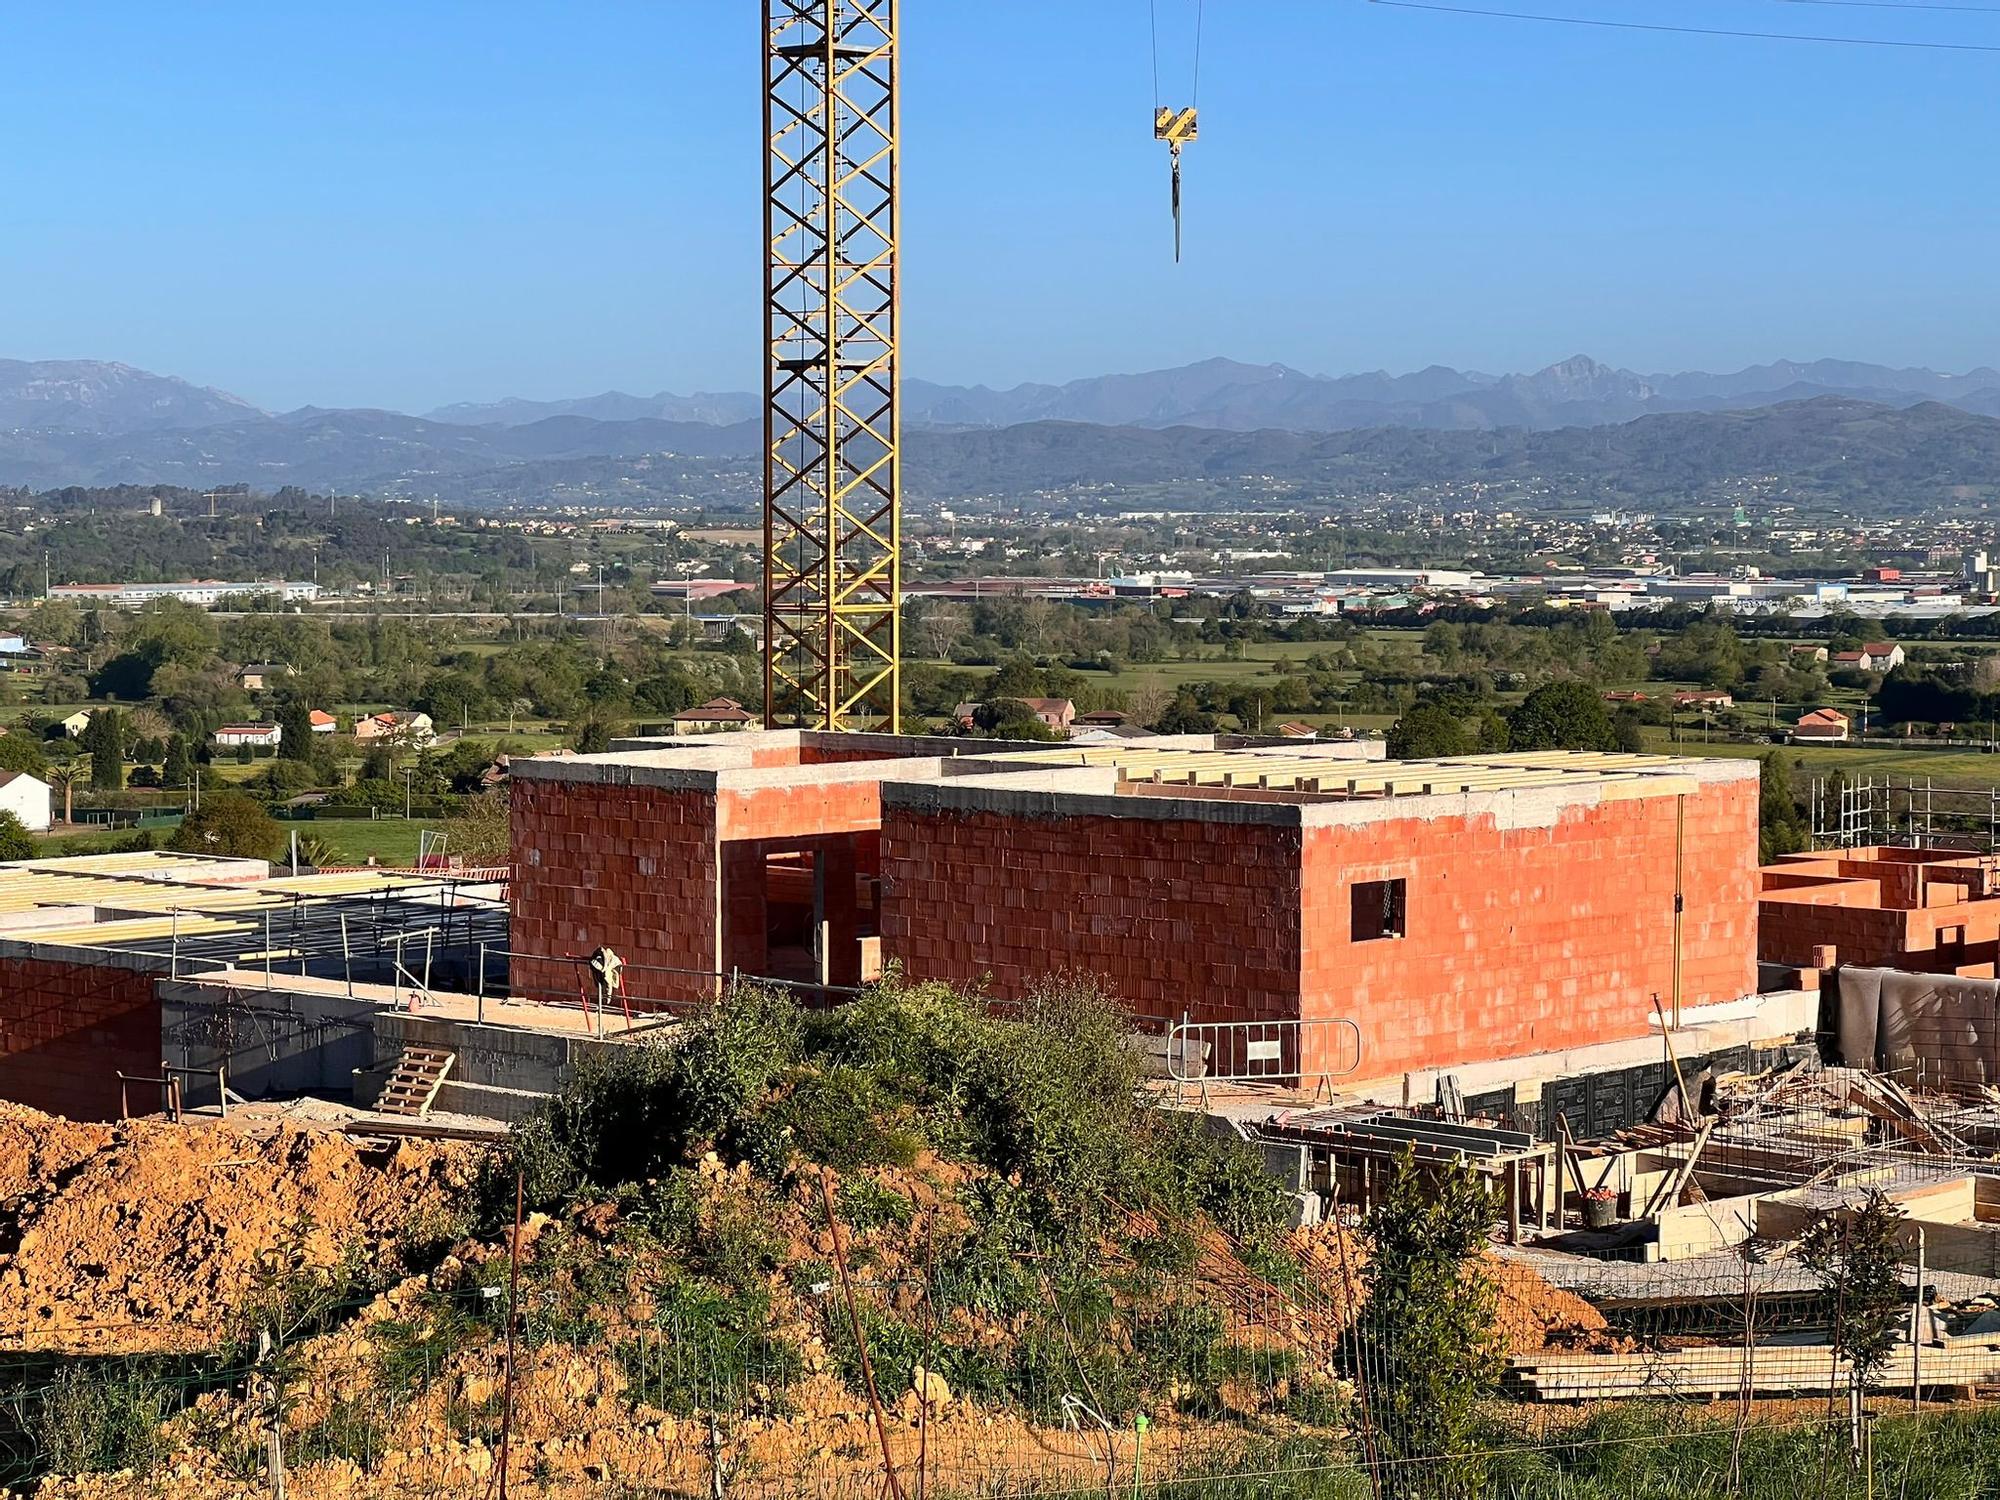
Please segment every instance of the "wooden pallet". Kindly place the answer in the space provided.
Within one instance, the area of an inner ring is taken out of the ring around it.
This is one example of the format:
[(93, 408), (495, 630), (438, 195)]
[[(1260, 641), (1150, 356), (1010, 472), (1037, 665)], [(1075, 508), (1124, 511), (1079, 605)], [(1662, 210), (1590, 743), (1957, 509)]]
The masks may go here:
[(405, 1048), (385, 1084), (375, 1106), (378, 1113), (416, 1118), (427, 1115), (455, 1060), (455, 1054), (447, 1049), (414, 1046)]
[[(1747, 1357), (1740, 1345), (1625, 1354), (1568, 1354), (1556, 1351), (1510, 1358), (1504, 1383), (1515, 1392), (1540, 1401), (1571, 1401), (1618, 1397), (1721, 1396), (1736, 1394), (1747, 1383), (1759, 1396), (1811, 1395), (1844, 1388), (1851, 1377), (1847, 1363), (1825, 1345), (1766, 1344)], [(2000, 1380), (2000, 1350), (1985, 1339), (1958, 1338), (1924, 1348), (1917, 1371), (1907, 1343), (1895, 1350), (1872, 1382), (1877, 1389), (1909, 1389), (1919, 1372), (1925, 1387), (1971, 1387)]]

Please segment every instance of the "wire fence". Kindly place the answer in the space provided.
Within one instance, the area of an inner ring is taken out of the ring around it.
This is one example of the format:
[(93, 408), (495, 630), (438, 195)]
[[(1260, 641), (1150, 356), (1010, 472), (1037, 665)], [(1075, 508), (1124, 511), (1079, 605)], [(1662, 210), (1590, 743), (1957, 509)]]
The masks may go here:
[(1972, 1403), (2000, 1378), (2000, 1282), (1926, 1267), (1913, 1240), (1890, 1353), (1860, 1378), (1837, 1344), (1842, 1294), (1777, 1244), (1666, 1265), (1497, 1248), (1484, 1257), (1497, 1381), (1447, 1442), (1421, 1413), (1431, 1377), (1366, 1299), (1366, 1251), (1349, 1214), (1293, 1240), (1279, 1263), (1212, 1237), (1189, 1245), (1143, 1220), (1090, 1279), (1035, 1251), (951, 1265), (878, 1268), (866, 1188), (849, 1185), (841, 1200), (842, 1233), (764, 1284), (673, 1276), (633, 1291), (604, 1264), (557, 1251), (511, 1288), (502, 1256), (316, 1310), (308, 1328), (260, 1348), (248, 1331), (219, 1354), (75, 1358), (52, 1354), (0, 1355), (0, 1485), (30, 1486), (46, 1474), (116, 1474), (101, 1494), (264, 1495), (282, 1472), (288, 1494), (488, 1495), (502, 1459), (518, 1492), (704, 1496), (1369, 1495), (1496, 1493), (1453, 1488), (1475, 1463), (1481, 1487), (1518, 1472), (1521, 1495), (1639, 1493), (1556, 1486), (1644, 1462), (1710, 1464), (1716, 1487), (1685, 1493), (1760, 1494), (1743, 1466), (1790, 1453), (1791, 1495), (1855, 1495), (1878, 1416), (2000, 1448), (2000, 1419)]

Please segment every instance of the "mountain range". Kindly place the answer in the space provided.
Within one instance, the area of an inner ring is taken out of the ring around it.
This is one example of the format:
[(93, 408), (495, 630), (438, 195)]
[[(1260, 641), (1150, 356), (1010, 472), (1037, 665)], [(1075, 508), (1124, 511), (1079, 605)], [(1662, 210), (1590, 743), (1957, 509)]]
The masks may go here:
[[(1742, 476), (1778, 476), (1793, 494), (1909, 506), (2000, 493), (2000, 372), (1983, 368), (1960, 376), (1831, 361), (1763, 365), (1729, 375), (1634, 375), (1580, 357), (1526, 376), (1493, 376), (1435, 368), (1404, 375), (1310, 376), (1285, 368), (1211, 360), (1177, 369), (999, 391), (908, 382), (905, 483), (913, 497), (1010, 496), (1080, 485), (1212, 481), (1245, 493), (1271, 479), (1326, 497), (1450, 481), (1543, 479), (1633, 497), (1669, 497)], [(574, 495), (754, 503), (763, 437), (756, 398), (728, 393), (452, 406), (424, 417), (364, 408), (264, 412), (231, 395), (118, 364), (0, 362), (0, 483), (34, 488), (118, 484), (299, 486), (493, 504)]]
[[(903, 417), (909, 427), (990, 428), (1040, 420), (1142, 427), (1192, 426), (1228, 431), (1328, 432), (1391, 426), (1442, 430), (1549, 429), (1614, 423), (1657, 412), (1743, 409), (1832, 395), (1902, 406), (1932, 399), (1983, 415), (2000, 416), (2000, 370), (1984, 367), (1959, 375), (1833, 360), (1776, 362), (1727, 373), (1638, 374), (1580, 355), (1531, 373), (1497, 376), (1436, 366), (1401, 376), (1377, 372), (1330, 377), (1311, 375), (1280, 364), (1254, 365), (1218, 357), (1171, 369), (1092, 377), (1059, 385), (1025, 384), (1002, 390), (904, 380)], [(615, 392), (575, 401), (460, 404), (428, 413), (433, 421), (514, 426), (556, 415), (732, 422), (758, 415), (758, 398), (748, 394), (634, 397)]]

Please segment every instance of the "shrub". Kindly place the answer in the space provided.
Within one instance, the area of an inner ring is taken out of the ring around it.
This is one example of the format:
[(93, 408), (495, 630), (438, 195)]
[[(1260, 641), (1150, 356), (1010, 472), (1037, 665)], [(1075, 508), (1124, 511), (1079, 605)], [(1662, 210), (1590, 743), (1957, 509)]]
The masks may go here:
[(628, 1382), (628, 1398), (686, 1416), (702, 1410), (740, 1409), (750, 1404), (752, 1387), (761, 1385), (777, 1393), (798, 1380), (803, 1372), (803, 1358), (792, 1344), (771, 1334), (768, 1324), (769, 1304), (766, 1298), (727, 1293), (691, 1280), (678, 1279), (654, 1290), (653, 1329), (619, 1345), (615, 1354)]
[(181, 1398), (172, 1379), (155, 1373), (139, 1362), (114, 1361), (107, 1363), (69, 1364), (57, 1372), (41, 1395), (40, 1409), (28, 1424), (44, 1470), (59, 1474), (127, 1470), (144, 1475), (168, 1448), (160, 1426), (180, 1408)]
[(366, 1473), (388, 1446), (386, 1429), (380, 1419), (363, 1401), (341, 1395), (332, 1400), (325, 1415), (287, 1436), (284, 1456), (289, 1465), (302, 1465), (337, 1460), (350, 1461)]
[(1494, 1289), (1479, 1260), (1496, 1212), (1491, 1188), (1470, 1169), (1456, 1164), (1425, 1173), (1406, 1149), (1383, 1196), (1365, 1219), (1371, 1251), (1364, 1273), (1369, 1295), (1361, 1328), (1362, 1355), (1373, 1372), (1378, 1444), (1390, 1464), (1382, 1493), (1418, 1497), (1483, 1493), (1484, 1464), (1471, 1439), (1479, 1403), (1495, 1381), (1499, 1370)]

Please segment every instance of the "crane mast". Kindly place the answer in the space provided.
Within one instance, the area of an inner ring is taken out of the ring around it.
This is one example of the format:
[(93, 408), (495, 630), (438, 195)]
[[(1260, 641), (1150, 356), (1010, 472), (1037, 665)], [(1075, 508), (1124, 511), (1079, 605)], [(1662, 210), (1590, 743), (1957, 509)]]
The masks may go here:
[(897, 91), (896, 0), (764, 0), (766, 316), (764, 530), (764, 719), (767, 726), (896, 731), (899, 727), (900, 587)]

